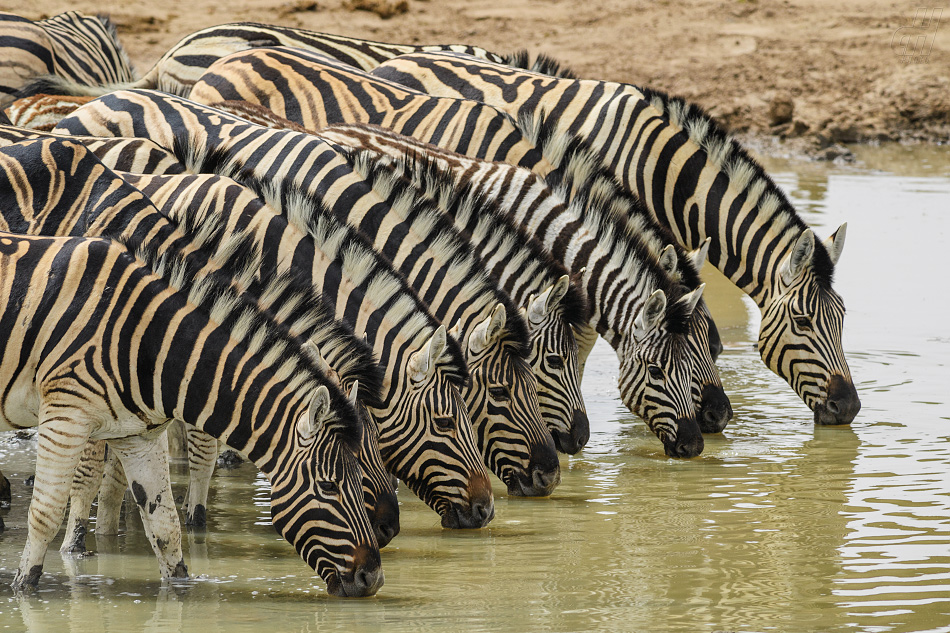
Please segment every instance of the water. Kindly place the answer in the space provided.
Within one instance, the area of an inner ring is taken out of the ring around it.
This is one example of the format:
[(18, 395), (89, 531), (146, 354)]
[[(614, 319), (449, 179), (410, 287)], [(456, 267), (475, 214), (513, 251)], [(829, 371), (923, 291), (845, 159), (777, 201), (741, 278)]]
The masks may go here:
[[(382, 554), (387, 582), (375, 599), (335, 600), (270, 526), (266, 483), (249, 465), (215, 475), (210, 530), (206, 535), (187, 535), (186, 558), (195, 581), (169, 587), (157, 580), (157, 567), (134, 512), (118, 539), (88, 538), (97, 556), (67, 561), (51, 550), (39, 593), (28, 599), (15, 599), (8, 587), (24, 542), (28, 492), (21, 481), (32, 471), (33, 443), (0, 436), (0, 462), (15, 486), (13, 508), (0, 512), (9, 527), (0, 537), (0, 630), (61, 631), (380, 631), (950, 631), (950, 409), (948, 405), (950, 334), (945, 315), (950, 303), (941, 283), (950, 231), (950, 153), (944, 148), (858, 148), (861, 167), (771, 161), (768, 168), (822, 238), (847, 219), (850, 229), (835, 284), (847, 304), (845, 347), (864, 407), (851, 428), (815, 428), (809, 412), (786, 384), (767, 371), (753, 350), (758, 321), (757, 309), (722, 278), (707, 271), (707, 295), (726, 344), (720, 368), (737, 417), (722, 437), (709, 437), (702, 457), (688, 461), (668, 460), (654, 437), (617, 400), (615, 356), (604, 344), (595, 348), (584, 387), (592, 425), (591, 443), (581, 456), (563, 458), (563, 482), (551, 499), (507, 499), (498, 484), (496, 518), (486, 530), (458, 532), (441, 530), (438, 517), (401, 489), (402, 533)], [(181, 490), (186, 468), (179, 463), (174, 474)]]

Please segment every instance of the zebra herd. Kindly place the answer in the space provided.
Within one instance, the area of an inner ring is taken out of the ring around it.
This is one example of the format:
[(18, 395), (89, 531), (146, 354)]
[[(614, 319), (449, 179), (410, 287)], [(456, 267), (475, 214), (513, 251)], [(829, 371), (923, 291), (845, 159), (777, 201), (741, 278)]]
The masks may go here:
[(820, 424), (850, 424), (861, 406), (840, 345), (844, 306), (831, 281), (845, 240), (845, 225), (820, 242), (765, 172), (698, 107), (631, 84), (579, 79), (548, 57), (502, 56), (471, 45), (407, 46), (253, 23), (220, 25), (188, 35), (139, 80), (107, 19), (69, 12), (38, 22), (0, 13), (0, 231), (0, 316), (5, 343), (0, 354), (0, 430), (38, 427), (36, 469), (26, 545), (13, 585), (20, 592), (37, 586), (48, 546), (70, 507), (63, 552), (83, 551), (91, 504), (98, 494), (97, 533), (116, 533), (122, 496), (129, 487), (164, 578), (185, 577), (180, 524), (170, 485), (166, 426), (177, 419), (187, 426), (190, 482), (183, 508), (187, 525), (206, 523), (208, 489), (219, 442), (246, 455), (270, 480), (273, 524), (337, 596), (373, 595), (383, 583), (379, 549), (399, 533), (396, 477), (440, 515), (444, 528), (481, 528), (495, 516), (489, 470), (516, 496), (550, 496), (561, 479), (557, 452), (578, 453), (589, 439), (589, 426), (580, 388), (585, 362), (599, 334), (620, 358), (620, 399), (652, 429), (669, 457), (695, 457), (704, 450), (703, 433), (720, 433), (734, 414), (714, 363), (722, 347), (697, 271), (707, 259), (753, 299), (763, 312), (758, 348), (765, 364), (792, 386)]

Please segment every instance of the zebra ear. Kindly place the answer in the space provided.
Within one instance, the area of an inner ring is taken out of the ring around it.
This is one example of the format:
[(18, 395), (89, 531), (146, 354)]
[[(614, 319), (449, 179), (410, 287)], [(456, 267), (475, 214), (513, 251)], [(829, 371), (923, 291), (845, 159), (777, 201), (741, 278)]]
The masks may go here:
[(469, 338), (469, 348), (472, 353), (479, 353), (485, 349), (503, 329), (506, 323), (506, 311), (504, 305), (499, 303), (495, 306), (490, 316), (476, 326)]
[(568, 275), (562, 275), (553, 285), (548, 288), (538, 297), (532, 297), (529, 301), (527, 312), (527, 318), (534, 324), (539, 324), (548, 316), (561, 301), (567, 293), (570, 283), (570, 279)]
[(447, 335), (444, 325), (440, 325), (434, 332), (425, 346), (412, 354), (409, 359), (408, 368), (409, 376), (413, 381), (420, 382), (424, 380), (430, 376), (434, 370), (438, 360), (445, 348), (447, 343), (446, 339)]
[(693, 264), (697, 271), (701, 270), (707, 258), (711, 242), (711, 237), (707, 237), (698, 249), (690, 252), (689, 254)]
[(659, 265), (668, 275), (672, 276), (677, 272), (678, 260), (675, 248), (672, 244), (668, 244), (662, 251), (659, 258)]
[(814, 251), (815, 239), (814, 232), (810, 229), (806, 229), (798, 239), (789, 255), (785, 259), (780, 267), (780, 271), (782, 280), (788, 286), (803, 273), (811, 260)]
[(306, 440), (310, 440), (322, 429), (326, 422), (330, 412), (330, 396), (328, 388), (324, 385), (320, 385), (314, 392), (308, 410), (308, 415), (298, 420), (297, 429), (302, 439)]
[(652, 293), (643, 306), (634, 321), (634, 330), (633, 335), (635, 340), (641, 340), (662, 321), (666, 307), (666, 297), (664, 291), (658, 289)]
[(843, 223), (835, 232), (823, 242), (824, 245), (834, 266), (837, 264), (844, 246), (847, 228), (847, 223)]
[(688, 314), (692, 314), (695, 308), (702, 296), (705, 287), (705, 283), (702, 283), (694, 290), (680, 298), (679, 302), (683, 304), (687, 308)]

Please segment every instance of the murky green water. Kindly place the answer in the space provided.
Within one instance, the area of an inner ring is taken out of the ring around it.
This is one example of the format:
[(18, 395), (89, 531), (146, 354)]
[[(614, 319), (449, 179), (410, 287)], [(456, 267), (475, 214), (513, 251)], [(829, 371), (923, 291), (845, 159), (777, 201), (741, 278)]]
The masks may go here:
[[(737, 417), (723, 436), (708, 438), (704, 455), (692, 461), (666, 460), (656, 439), (617, 400), (615, 357), (604, 344), (595, 348), (584, 387), (592, 425), (591, 443), (581, 456), (563, 459), (563, 482), (551, 499), (508, 501), (499, 485), (495, 520), (487, 530), (463, 532), (442, 531), (437, 516), (402, 489), (402, 533), (382, 554), (387, 583), (376, 598), (346, 601), (327, 597), (324, 588), (270, 526), (265, 481), (249, 466), (215, 475), (209, 533), (187, 538), (186, 557), (195, 580), (183, 586), (161, 587), (154, 559), (134, 514), (117, 540), (89, 539), (98, 556), (66, 561), (51, 551), (39, 593), (24, 601), (14, 598), (8, 587), (24, 543), (28, 491), (21, 482), (32, 470), (33, 444), (0, 436), (0, 463), (14, 485), (14, 507), (0, 512), (9, 527), (0, 537), (0, 630), (63, 631), (390, 631), (950, 631), (950, 329), (944, 277), (950, 240), (950, 149), (859, 148), (860, 167), (771, 162), (768, 167), (822, 237), (847, 219), (850, 231), (835, 283), (848, 305), (844, 342), (864, 407), (851, 428), (814, 428), (811, 415), (788, 387), (766, 370), (751, 347), (757, 332), (757, 310), (721, 278), (711, 275), (707, 294), (727, 345), (720, 365)], [(185, 481), (185, 467), (178, 465), (177, 481)]]

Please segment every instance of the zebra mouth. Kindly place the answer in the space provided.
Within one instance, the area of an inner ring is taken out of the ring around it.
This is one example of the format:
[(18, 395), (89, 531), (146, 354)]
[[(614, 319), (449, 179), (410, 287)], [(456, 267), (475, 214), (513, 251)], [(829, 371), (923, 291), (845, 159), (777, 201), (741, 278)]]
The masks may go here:
[(332, 571), (326, 580), (328, 594), (338, 597), (346, 597), (347, 595), (340, 577), (339, 573), (335, 571)]

